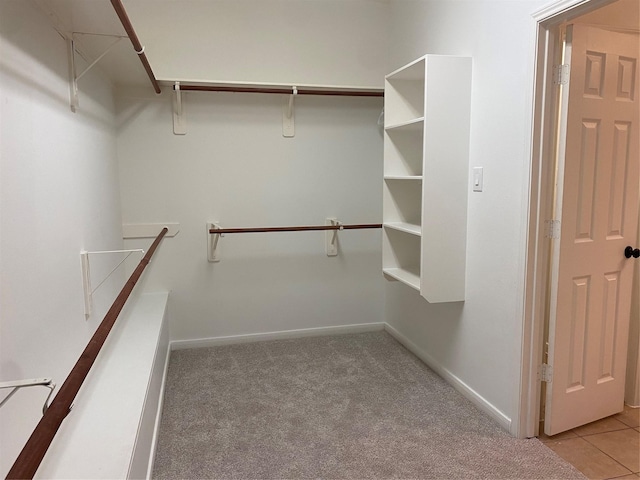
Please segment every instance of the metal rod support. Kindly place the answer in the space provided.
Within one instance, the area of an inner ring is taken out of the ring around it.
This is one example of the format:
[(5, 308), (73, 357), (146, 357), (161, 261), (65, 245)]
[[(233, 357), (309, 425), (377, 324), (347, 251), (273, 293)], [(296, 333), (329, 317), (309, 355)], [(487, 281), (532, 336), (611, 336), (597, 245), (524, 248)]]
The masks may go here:
[(0, 389), (12, 388), (11, 392), (0, 402), (0, 407), (2, 407), (18, 390), (22, 388), (36, 386), (43, 386), (49, 389), (49, 393), (44, 402), (42, 410), (44, 416), (48, 408), (48, 402), (56, 386), (52, 379), (46, 378), (34, 379), (0, 382)]
[(118, 37), (105, 51), (90, 64), (79, 74), (77, 75), (75, 79), (76, 81), (80, 79), (82, 77), (94, 66), (105, 56), (109, 53), (114, 46), (119, 43), (122, 39), (121, 37)]

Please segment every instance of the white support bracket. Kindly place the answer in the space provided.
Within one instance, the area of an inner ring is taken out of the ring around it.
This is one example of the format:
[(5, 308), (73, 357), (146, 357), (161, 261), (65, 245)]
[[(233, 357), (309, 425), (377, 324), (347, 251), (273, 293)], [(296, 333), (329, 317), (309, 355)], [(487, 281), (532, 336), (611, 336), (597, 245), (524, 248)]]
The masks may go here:
[[(325, 239), (326, 253), (328, 257), (338, 256), (338, 230), (327, 230), (325, 233)], [(340, 222), (335, 218), (327, 218), (325, 221), (325, 225), (332, 226), (340, 226), (340, 230), (342, 230), (342, 226)]]
[(283, 106), (283, 137), (287, 137), (289, 138), (295, 136), (295, 121), (294, 100), (298, 93), (298, 90), (296, 86), (293, 86), (291, 95), (289, 97), (285, 102)]
[[(100, 34), (100, 36), (108, 36), (113, 37), (116, 39), (112, 44), (108, 46), (106, 50), (92, 62), (79, 74), (77, 74), (75, 55), (76, 50), (74, 36), (77, 34), (73, 33), (71, 38), (67, 38), (67, 46), (69, 65), (70, 98), (70, 105), (71, 111), (75, 113), (79, 105), (78, 86), (78, 80), (83, 76), (105, 56), (125, 37), (116, 35), (104, 35)], [(93, 35), (91, 34), (82, 34), (85, 35)]]
[(175, 81), (174, 85), (173, 106), (173, 130), (175, 135), (185, 135), (187, 132), (187, 128), (185, 110), (185, 104), (180, 87), (180, 82)]
[(0, 408), (21, 388), (35, 386), (42, 386), (49, 388), (50, 392), (44, 402), (42, 410), (42, 414), (45, 414), (49, 406), (48, 402), (56, 386), (50, 378), (38, 378), (32, 379), (0, 382), (0, 389), (12, 388), (12, 391), (4, 398), (0, 402)]
[[(92, 311), (93, 305), (92, 297), (94, 292), (99, 288), (132, 253), (137, 252), (144, 254), (144, 250), (140, 249), (135, 249), (131, 250), (96, 251), (93, 252), (85, 251), (80, 251), (82, 274), (84, 297), (84, 309), (85, 319), (89, 319)], [(120, 253), (128, 253), (105, 277), (95, 288), (92, 289), (90, 268), (89, 255), (94, 254), (117, 254)]]
[(222, 227), (216, 222), (211, 222), (206, 224), (207, 242), (207, 258), (209, 262), (215, 263), (220, 262), (219, 240), (222, 234), (211, 234), (209, 233), (211, 229), (219, 229)]

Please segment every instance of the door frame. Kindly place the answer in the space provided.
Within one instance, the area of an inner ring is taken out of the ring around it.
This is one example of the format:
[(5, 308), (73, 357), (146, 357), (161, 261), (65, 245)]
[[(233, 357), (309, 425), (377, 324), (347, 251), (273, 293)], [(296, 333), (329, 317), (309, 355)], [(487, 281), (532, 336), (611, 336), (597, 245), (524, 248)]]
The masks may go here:
[(555, 144), (558, 97), (558, 89), (553, 83), (553, 69), (559, 49), (559, 26), (563, 23), (614, 2), (616, 0), (559, 0), (533, 13), (535, 32), (533, 67), (533, 108), (531, 124), (530, 169), (525, 192), (529, 193), (527, 211), (528, 219), (525, 266), (525, 285), (523, 301), (524, 316), (523, 316), (521, 369), (516, 421), (511, 433), (520, 438), (533, 437), (539, 435), (541, 381), (540, 376), (540, 367), (543, 362), (544, 322), (549, 299), (548, 282), (550, 270), (551, 241), (545, 237), (547, 221), (553, 219), (554, 195)]

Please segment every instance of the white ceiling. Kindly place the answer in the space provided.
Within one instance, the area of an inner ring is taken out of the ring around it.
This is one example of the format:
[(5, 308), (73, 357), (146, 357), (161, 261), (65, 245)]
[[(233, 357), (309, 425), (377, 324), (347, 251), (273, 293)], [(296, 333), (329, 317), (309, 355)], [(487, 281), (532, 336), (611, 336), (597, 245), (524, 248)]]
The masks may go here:
[[(74, 33), (77, 49), (87, 62), (91, 62), (102, 54), (115, 39), (106, 35), (122, 36), (126, 34), (109, 0), (32, 0), (48, 16), (55, 28), (65, 36), (69, 36)], [(129, 40), (124, 38), (98, 63), (98, 67), (108, 75), (114, 84), (139, 85), (150, 85), (148, 78)], [(630, 21), (637, 26), (639, 0), (618, 0), (613, 4), (588, 15), (588, 21), (599, 24), (626, 21)], [(141, 31), (150, 31), (155, 27), (149, 23), (159, 20), (154, 17), (158, 12), (153, 15), (138, 16), (131, 21), (139, 36)], [(162, 32), (164, 45), (172, 45), (172, 40), (167, 41), (167, 36), (180, 34), (179, 28)], [(189, 2), (190, 14), (195, 20), (200, 15), (197, 10), (198, 2)], [(136, 0), (127, 0), (124, 7), (136, 8)], [(201, 38), (207, 38), (208, 32), (189, 32)], [(161, 71), (163, 66), (151, 63), (152, 69)], [(165, 4), (173, 2), (177, 5), (181, 0), (163, 0)], [(153, 39), (146, 39), (141, 36), (139, 41), (143, 44)], [(389, 0), (369, 0), (375, 3), (384, 3)], [(166, 24), (171, 24), (171, 19), (160, 19)], [(172, 52), (167, 51), (165, 55), (171, 56)], [(95, 35), (84, 35), (80, 33), (90, 33)]]

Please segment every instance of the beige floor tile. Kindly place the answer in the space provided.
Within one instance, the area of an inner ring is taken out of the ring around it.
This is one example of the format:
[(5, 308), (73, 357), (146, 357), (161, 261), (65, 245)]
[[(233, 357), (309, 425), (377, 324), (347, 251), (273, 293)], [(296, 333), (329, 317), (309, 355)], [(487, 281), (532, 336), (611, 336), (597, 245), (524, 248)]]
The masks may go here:
[(561, 457), (570, 463), (590, 479), (606, 479), (618, 476), (626, 475), (632, 472), (617, 462), (581, 437), (576, 437), (563, 440), (551, 441), (544, 444)]
[(630, 427), (626, 424), (613, 417), (608, 417), (574, 429), (572, 430), (579, 436), (583, 436), (625, 429)]
[(618, 477), (613, 477), (610, 479), (607, 480), (635, 480), (639, 478), (639, 474), (632, 473), (630, 474)]
[(563, 440), (569, 438), (575, 438), (578, 436), (572, 431), (567, 431), (551, 436), (547, 436), (546, 434), (542, 433), (537, 437), (540, 441), (544, 443), (554, 441)]
[(640, 472), (640, 433), (632, 429), (628, 429), (618, 431), (610, 432), (582, 437), (587, 441), (617, 461), (630, 470), (635, 473)]
[(614, 416), (618, 420), (622, 422), (631, 427), (640, 427), (640, 408), (632, 408), (626, 405), (625, 406), (624, 411)]

